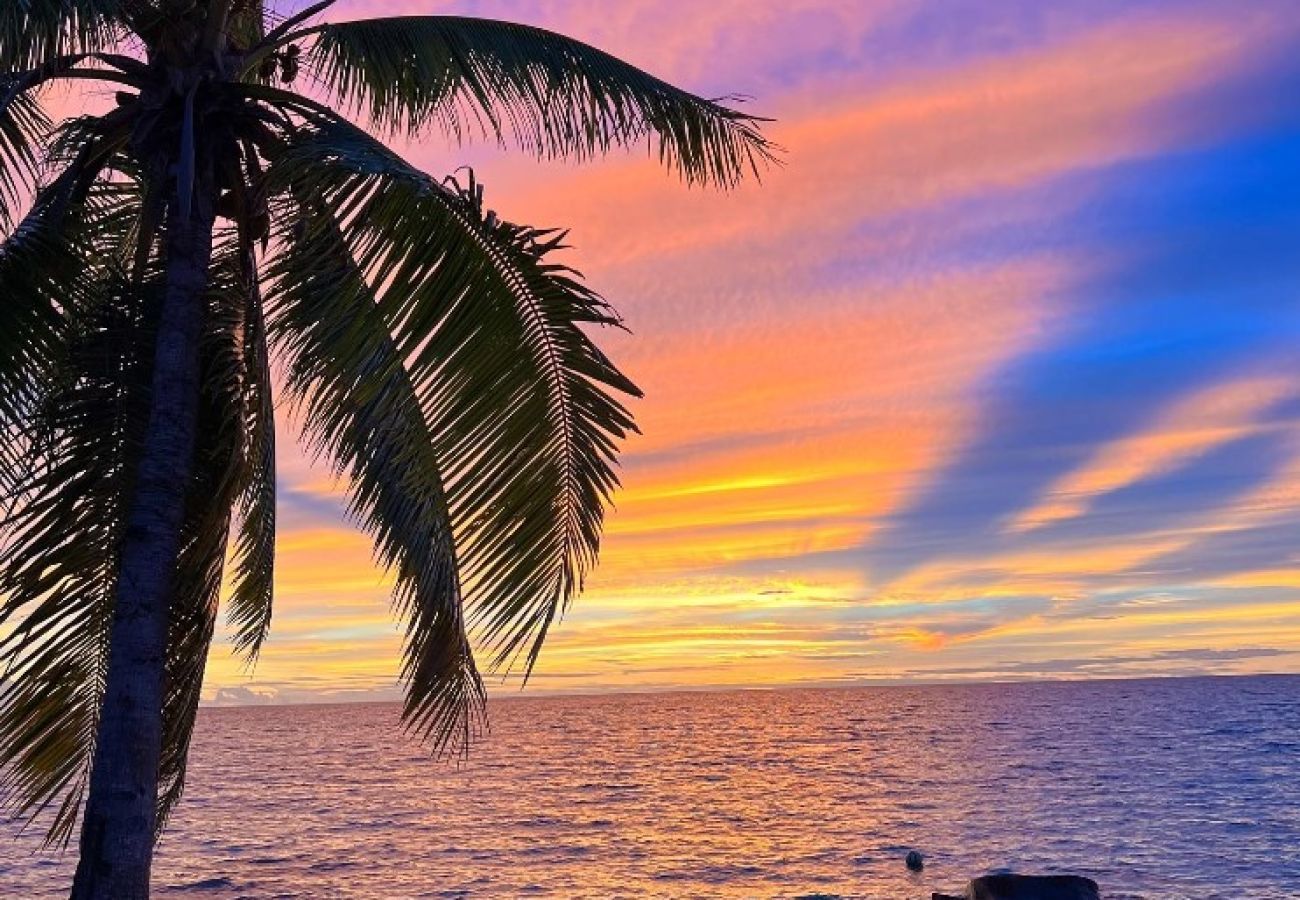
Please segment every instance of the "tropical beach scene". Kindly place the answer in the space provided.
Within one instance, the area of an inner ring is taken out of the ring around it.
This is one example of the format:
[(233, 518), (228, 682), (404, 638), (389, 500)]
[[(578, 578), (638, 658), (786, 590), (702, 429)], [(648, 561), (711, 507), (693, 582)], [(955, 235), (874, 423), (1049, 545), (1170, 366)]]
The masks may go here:
[(718, 898), (730, 900), (1267, 900), (1300, 896), (1300, 23), (1294, 0), (151, 0), (0, 0), (0, 900), (555, 898)]

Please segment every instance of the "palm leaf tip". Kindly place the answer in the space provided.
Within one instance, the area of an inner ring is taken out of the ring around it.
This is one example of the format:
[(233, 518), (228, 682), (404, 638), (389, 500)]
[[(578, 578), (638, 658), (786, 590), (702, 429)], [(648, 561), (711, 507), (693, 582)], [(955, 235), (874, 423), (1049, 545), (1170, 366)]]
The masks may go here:
[(778, 158), (779, 149), (762, 134), (763, 120), (727, 105), (738, 96), (712, 101), (693, 95), (589, 45), (540, 28), (492, 20), (446, 16), (414, 16), (328, 24), (309, 30), (317, 36), (307, 61), (319, 82), (343, 105), (367, 114), (378, 125), (396, 131), (419, 132), (436, 125), (458, 140), (480, 133), (500, 142), (508, 138), (541, 158), (571, 157), (585, 159), (653, 138), (662, 161), (690, 182), (732, 187), (749, 175), (756, 177)]
[(403, 721), (408, 729), (428, 741), (436, 756), (463, 756), (487, 727), (486, 692), (474, 661), (469, 642), (463, 637), (443, 642), (441, 649), (419, 646), (436, 637), (416, 635), (413, 630), (408, 635), (408, 649), (402, 675), (408, 687), (403, 710)]

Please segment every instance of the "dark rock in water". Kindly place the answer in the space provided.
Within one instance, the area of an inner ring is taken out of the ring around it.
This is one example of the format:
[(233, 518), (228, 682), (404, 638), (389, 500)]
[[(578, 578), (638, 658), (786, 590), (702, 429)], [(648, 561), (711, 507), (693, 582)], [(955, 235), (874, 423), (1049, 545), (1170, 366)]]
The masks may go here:
[(1078, 876), (1067, 875), (1053, 876), (1031, 876), (1008, 874), (983, 876), (971, 881), (963, 895), (955, 896), (936, 893), (932, 895), (933, 900), (1101, 900), (1098, 886), (1093, 880)]
[(911, 850), (906, 854), (905, 863), (908, 869), (914, 871), (921, 871), (924, 867), (924, 857), (918, 850)]
[(174, 886), (173, 890), (182, 892), (189, 891), (199, 891), (220, 890), (230, 888), (234, 886), (232, 881), (226, 877), (213, 877), (181, 886)]
[(1099, 900), (1100, 895), (1097, 883), (1081, 876), (1066, 875), (1050, 876), (990, 875), (973, 880), (968, 887), (967, 893), (970, 900)]

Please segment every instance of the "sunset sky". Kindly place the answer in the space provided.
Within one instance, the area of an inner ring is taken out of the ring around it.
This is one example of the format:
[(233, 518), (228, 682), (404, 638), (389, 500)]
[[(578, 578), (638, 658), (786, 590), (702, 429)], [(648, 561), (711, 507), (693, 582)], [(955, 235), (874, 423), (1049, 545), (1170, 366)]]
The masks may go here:
[[(687, 188), (642, 152), (586, 166), (546, 164), (484, 146), (457, 148), (436, 136), (403, 152), (438, 176), (470, 163), (504, 219), (572, 228), (569, 261), (618, 307), (634, 332), (601, 341), (645, 391), (598, 572), (548, 643), (528, 691), (1297, 670), (1300, 659), (1300, 24), (1293, 1), (980, 0), (578, 0), (452, 3), (344, 0), (330, 17), (455, 11), (533, 23), (584, 39), (702, 95), (745, 94), (784, 151), (784, 165), (730, 195)], [(222, 702), (395, 696), (400, 637), (366, 539), (344, 520), (342, 488), (296, 453), (287, 429), (282, 442), (278, 591), (274, 634), (255, 671), (246, 672), (223, 639), (212, 653), (207, 695)]]

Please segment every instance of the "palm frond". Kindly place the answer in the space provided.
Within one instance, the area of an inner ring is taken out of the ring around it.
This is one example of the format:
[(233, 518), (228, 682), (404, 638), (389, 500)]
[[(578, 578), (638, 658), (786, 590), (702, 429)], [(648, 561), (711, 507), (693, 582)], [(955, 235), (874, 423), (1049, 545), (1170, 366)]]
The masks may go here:
[(464, 629), (459, 578), (446, 498), (432, 436), (412, 384), (368, 286), (331, 217), (313, 194), (300, 190), (291, 177), (281, 211), (283, 251), (271, 266), (267, 330), (287, 366), (287, 390), (302, 412), (304, 435), (309, 445), (349, 479), (351, 515), (374, 537), (379, 560), (396, 574), (395, 606), (407, 623), (403, 675), (408, 689), (404, 717), (409, 726), (430, 737), (437, 750), (464, 748), (476, 730), (486, 700)]
[(38, 445), (7, 526), (9, 541), (0, 555), (0, 625), (15, 626), (0, 645), (5, 684), (0, 703), (0, 791), (12, 813), (34, 819), (53, 804), (55, 811), (46, 839), (66, 844), (76, 818), (93, 749), (107, 656), (107, 639), (117, 572), (117, 555), (140, 438), (147, 414), (148, 367), (144, 307), (157, 300), (120, 277), (107, 275), (85, 292), (63, 362), (58, 386), (42, 399), (39, 415), (46, 438)]
[(605, 506), (617, 481), (614, 469), (617, 444), (634, 427), (631, 415), (611, 393), (640, 394), (586, 335), (583, 327), (620, 322), (605, 302), (578, 280), (575, 272), (548, 259), (564, 235), (509, 224), (482, 210), (479, 186), (446, 186), (428, 179), (360, 130), (338, 122), (307, 130), (272, 169), (273, 178), (285, 180), (330, 208), (373, 291), (374, 301), (406, 365), (434, 440), (448, 498), (461, 576), (476, 632), (494, 651), (494, 669), (508, 664), (523, 652), (530, 668), (552, 621), (578, 591), (597, 554)]
[[(69, 315), (70, 325), (52, 388), (43, 393), (36, 413), (41, 435), (5, 527), (10, 539), (0, 556), (0, 625), (13, 628), (0, 645), (0, 662), (5, 672), (0, 702), (0, 793), (12, 813), (32, 820), (54, 809), (46, 841), (65, 844), (74, 829), (92, 757), (107, 664), (107, 643), (116, 591), (118, 555), (149, 410), (154, 325), (161, 300), (160, 266), (156, 258), (142, 277), (127, 272), (125, 252), (82, 261), (91, 274)], [(214, 264), (201, 356), (203, 390), (194, 476), (189, 486), (172, 598), (164, 673), (163, 742), (159, 776), (159, 828), (183, 792), (187, 756), (215, 622), (232, 509), (240, 489), (249, 479), (243, 436), (245, 405), (243, 328), (246, 284), (234, 252), (226, 251)], [(129, 243), (129, 227), (119, 228), (118, 242)], [(126, 211), (139, 214), (139, 192)]]
[(249, 257), (244, 266), (245, 321), (242, 350), (244, 383), (242, 392), (243, 416), (247, 440), (245, 476), (240, 489), (238, 535), (236, 542), (233, 586), (228, 602), (228, 617), (235, 630), (234, 643), (236, 651), (244, 655), (250, 663), (256, 659), (269, 631), (272, 616), (275, 546), (276, 496), (275, 432), (273, 390), (262, 300), (250, 251), (244, 251)]
[(324, 24), (298, 34), (315, 34), (315, 42), (307, 56), (309, 68), (339, 103), (367, 114), (376, 124), (396, 131), (419, 132), (435, 124), (457, 139), (480, 133), (499, 141), (508, 137), (539, 157), (591, 158), (617, 146), (632, 146), (654, 137), (660, 159), (690, 181), (732, 186), (749, 174), (756, 176), (774, 158), (774, 147), (761, 135), (760, 120), (719, 102), (699, 98), (589, 45), (539, 28), (492, 20), (446, 16), (413, 16)]
[(61, 345), (72, 318), (68, 311), (82, 301), (106, 262), (117, 251), (133, 220), (128, 188), (106, 183), (94, 184), (115, 144), (97, 134), (87, 134), (82, 142), (68, 141), (80, 146), (57, 178), (38, 194), (31, 210), (0, 248), (0, 365), (0, 492), (8, 491), (28, 466), (23, 456), (31, 435), (30, 418), (61, 354)]
[(78, 138), (69, 132), (54, 158), (67, 164), (59, 177), (38, 195), (34, 208), (0, 250), (0, 342), (7, 343), (0, 365), (0, 422), (6, 440), (0, 458), (0, 484), (5, 488), (5, 542), (0, 555), (0, 630), (8, 631), (0, 646), (0, 806), (32, 820), (53, 809), (46, 841), (66, 844), (75, 823), (94, 744), (120, 535), (136, 449), (146, 413), (147, 358), (146, 310), (153, 301), (146, 287), (129, 285), (120, 273), (139, 210), (139, 191), (130, 180), (100, 176), (116, 143), (92, 128)]
[(38, 175), (39, 155), (37, 151), (39, 139), (49, 130), (50, 122), (36, 98), (27, 91), (25, 80), (17, 76), (0, 77), (0, 227), (8, 228), (12, 221), (12, 211), (35, 187)]
[[(77, 68), (84, 55), (58, 58), (35, 69), (20, 72), (0, 74), (0, 227), (7, 228), (11, 225), (13, 209), (21, 202), (29, 199), (40, 178), (43, 166), (55, 154), (47, 152), (45, 146), (52, 131), (52, 124), (37, 99), (37, 92), (49, 82), (62, 77), (102, 77), (108, 80), (136, 81), (134, 76), (105, 69)], [(71, 141), (79, 132), (82, 139), (95, 134), (98, 127), (100, 136), (105, 125), (111, 125), (114, 116), (79, 118), (71, 130)], [(57, 137), (63, 147), (70, 146), (69, 129)], [(64, 152), (65, 162), (72, 158)]]
[(0, 490), (8, 491), (22, 468), (20, 463), (28, 429), (28, 419), (49, 364), (55, 353), (65, 321), (60, 305), (82, 277), (86, 236), (69, 225), (65, 211), (75, 190), (78, 175), (68, 170), (39, 195), (34, 207), (0, 248), (0, 288), (5, 300), (0, 305)]
[(59, 56), (110, 49), (120, 37), (129, 18), (127, 7), (138, 4), (131, 0), (8, 0), (0, 6), (0, 71), (16, 71), (34, 68)]

